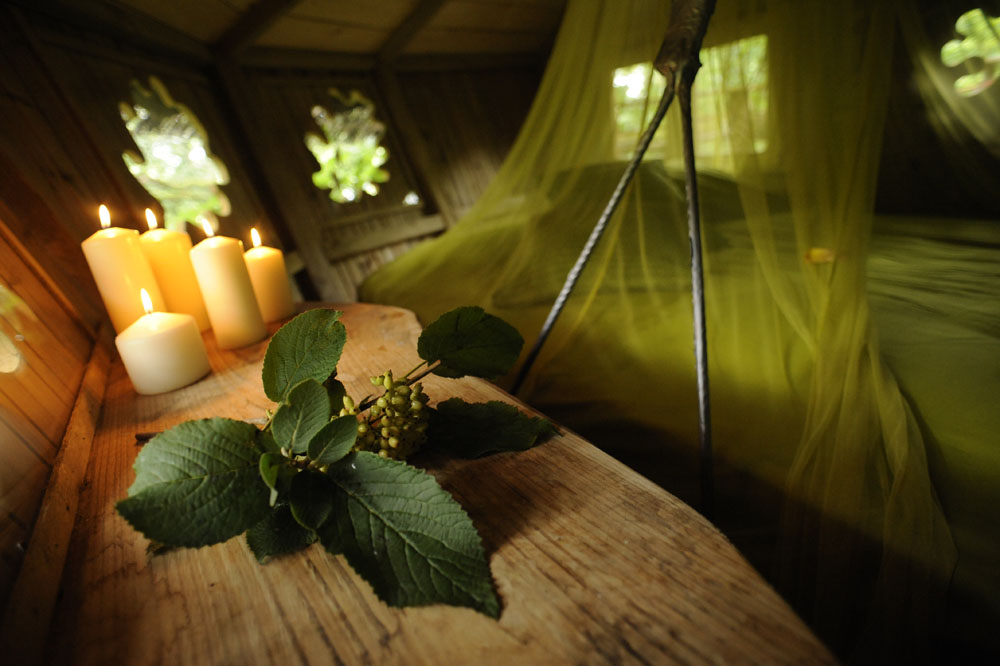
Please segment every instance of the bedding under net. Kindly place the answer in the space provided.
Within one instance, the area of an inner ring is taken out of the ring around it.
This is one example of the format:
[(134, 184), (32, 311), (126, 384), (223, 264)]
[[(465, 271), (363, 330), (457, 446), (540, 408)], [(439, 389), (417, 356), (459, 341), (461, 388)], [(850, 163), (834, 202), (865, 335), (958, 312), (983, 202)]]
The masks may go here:
[[(888, 97), (892, 46), (905, 6), (897, 2), (721, 2), (710, 24), (692, 97), (702, 210), (712, 419), (719, 523), (830, 646), (854, 661), (925, 661), (951, 643), (985, 646), (1000, 612), (1000, 538), (996, 508), (1000, 504), (1000, 411), (991, 406), (1000, 390), (1000, 241), (997, 222), (874, 216), (874, 201)], [(570, 1), (533, 107), (502, 169), (479, 201), (455, 227), (374, 273), (362, 287), (362, 299), (410, 307), (425, 322), (458, 305), (477, 304), (515, 324), (530, 345), (612, 190), (664, 86), (650, 66), (666, 27), (670, 5), (654, 1)], [(519, 395), (697, 507), (697, 400), (692, 342), (689, 256), (677, 110), (671, 110)]]

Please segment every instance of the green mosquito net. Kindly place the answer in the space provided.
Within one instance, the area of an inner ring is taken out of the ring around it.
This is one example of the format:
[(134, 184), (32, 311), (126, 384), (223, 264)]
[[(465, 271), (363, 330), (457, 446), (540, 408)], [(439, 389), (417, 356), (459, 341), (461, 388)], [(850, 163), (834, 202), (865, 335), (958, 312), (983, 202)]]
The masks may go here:
[[(894, 52), (905, 47), (930, 59), (910, 67), (930, 110), (971, 136), (960, 113), (937, 100), (955, 80), (935, 82), (942, 43), (932, 44), (917, 10), (902, 2), (748, 0), (720, 2), (710, 23), (692, 96), (703, 223), (707, 326), (718, 523), (827, 643), (844, 658), (860, 662), (921, 662), (945, 650), (989, 647), (991, 627), (1000, 616), (1000, 414), (993, 397), (1000, 394), (1000, 227), (996, 222), (874, 214), (885, 127), (899, 121), (888, 113)], [(515, 324), (530, 344), (613, 190), (663, 89), (663, 78), (649, 67), (666, 30), (669, 2), (570, 0), (547, 69), (523, 129), (491, 186), (457, 225), (372, 275), (362, 287), (363, 299), (409, 307), (425, 322), (458, 305), (477, 304)], [(690, 270), (678, 111), (672, 108), (518, 395), (696, 506), (697, 398), (693, 357)], [(989, 134), (1000, 126), (995, 115), (978, 130)], [(979, 69), (997, 66), (990, 56), (977, 56)]]

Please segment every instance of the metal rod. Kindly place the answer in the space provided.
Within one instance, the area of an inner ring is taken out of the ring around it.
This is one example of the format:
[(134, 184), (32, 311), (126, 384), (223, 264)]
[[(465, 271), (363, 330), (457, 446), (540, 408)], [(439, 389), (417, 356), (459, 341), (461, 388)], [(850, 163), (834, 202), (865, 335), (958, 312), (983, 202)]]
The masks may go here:
[(653, 118), (642, 136), (632, 159), (629, 163), (590, 235), (576, 262), (567, 275), (565, 282), (546, 318), (538, 337), (519, 370), (511, 389), (511, 394), (517, 394), (561, 313), (583, 270), (634, 175), (656, 131), (672, 102), (676, 85), (675, 78), (667, 77), (665, 89)]
[(678, 95), (682, 119), (685, 183), (688, 207), (688, 227), (691, 255), (692, 296), (694, 341), (699, 411), (699, 446), (701, 509), (703, 515), (711, 520), (714, 513), (714, 490), (709, 381), (704, 296), (704, 288), (700, 223), (700, 211), (695, 164), (691, 111), (691, 87), (699, 65), (697, 59), (682, 70)]

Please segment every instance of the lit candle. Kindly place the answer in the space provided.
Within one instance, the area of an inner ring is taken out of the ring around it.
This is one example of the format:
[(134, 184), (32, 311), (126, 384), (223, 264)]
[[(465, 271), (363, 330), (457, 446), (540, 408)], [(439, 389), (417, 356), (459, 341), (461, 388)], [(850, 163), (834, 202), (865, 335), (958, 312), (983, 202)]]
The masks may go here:
[(139, 289), (146, 289), (155, 308), (161, 310), (165, 309), (165, 304), (151, 268), (140, 246), (139, 235), (136, 230), (110, 226), (110, 215), (106, 206), (102, 204), (99, 209), (102, 229), (83, 241), (81, 246), (103, 301), (116, 331), (121, 332), (144, 314), (139, 297)]
[(263, 339), (267, 331), (256, 300), (243, 254), (243, 243), (237, 239), (226, 237), (215, 237), (212, 228), (207, 222), (202, 222), (207, 237), (190, 251), (190, 256), (214, 333), (219, 347), (223, 349), (242, 347)]
[(165, 311), (188, 314), (194, 317), (199, 329), (203, 331), (209, 328), (210, 324), (189, 253), (192, 247), (189, 235), (185, 232), (158, 228), (158, 223), (154, 212), (148, 208), (145, 211), (149, 230), (140, 236), (142, 250), (150, 264), (165, 301)]
[(275, 248), (261, 246), (260, 234), (254, 227), (251, 231), (253, 247), (244, 254), (245, 259), (255, 295), (264, 321), (269, 322), (284, 319), (292, 315), (294, 310), (290, 285), (282, 252)]
[(115, 342), (127, 373), (133, 384), (137, 393), (150, 395), (175, 390), (196, 381), (210, 372), (210, 366), (205, 347), (194, 318), (189, 314), (155, 312), (147, 291), (143, 288), (140, 292), (145, 314), (116, 337)]

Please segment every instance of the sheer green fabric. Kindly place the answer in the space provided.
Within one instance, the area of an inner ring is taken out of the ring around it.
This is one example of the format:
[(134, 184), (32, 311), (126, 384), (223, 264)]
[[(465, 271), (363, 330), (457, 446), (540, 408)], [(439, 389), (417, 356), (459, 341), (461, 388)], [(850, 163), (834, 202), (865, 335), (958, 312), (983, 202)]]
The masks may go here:
[[(858, 661), (926, 661), (931, 641), (947, 624), (945, 595), (958, 558), (951, 531), (984, 529), (965, 541), (974, 566), (954, 580), (987, 588), (975, 597), (995, 611), (1000, 583), (983, 565), (1000, 540), (984, 509), (966, 503), (997, 495), (996, 416), (961, 422), (997, 379), (998, 291), (996, 225), (973, 225), (982, 238), (971, 277), (950, 284), (939, 276), (965, 273), (971, 256), (934, 233), (938, 221), (888, 219), (875, 224), (874, 197), (889, 90), (890, 65), (901, 6), (894, 2), (751, 1), (719, 3), (705, 42), (694, 98), (703, 221), (712, 409), (721, 509), (733, 516), (758, 512), (777, 526), (775, 569), (767, 572), (800, 613), (837, 651)], [(493, 183), (459, 225), (375, 273), (362, 288), (363, 299), (411, 307), (425, 322), (459, 304), (478, 304), (515, 324), (532, 341), (623, 169), (625, 154), (656, 107), (659, 75), (637, 66), (655, 56), (666, 26), (669, 3), (570, 1), (538, 95), (518, 139)], [(677, 109), (668, 116), (520, 394), (523, 398), (689, 500), (698, 437), (689, 266)], [(950, 360), (960, 357), (966, 369), (978, 363), (981, 386), (962, 393), (975, 403), (956, 415), (942, 408), (930, 372), (961, 383)], [(910, 345), (913, 332), (940, 360), (932, 372)], [(970, 351), (963, 336), (949, 337), (949, 332), (975, 330), (979, 336)], [(975, 453), (964, 457), (941, 453), (952, 446)], [(975, 475), (977, 491), (958, 489)], [(901, 389), (898, 374), (913, 381)], [(780, 513), (768, 501), (780, 496)]]

